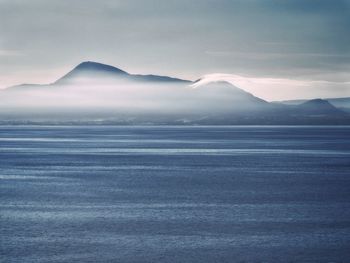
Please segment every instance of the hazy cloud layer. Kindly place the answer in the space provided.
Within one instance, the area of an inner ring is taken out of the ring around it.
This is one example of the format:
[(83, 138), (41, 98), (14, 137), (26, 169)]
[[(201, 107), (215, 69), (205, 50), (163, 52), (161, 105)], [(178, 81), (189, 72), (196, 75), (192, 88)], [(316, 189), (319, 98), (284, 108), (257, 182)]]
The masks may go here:
[[(114, 65), (131, 72), (163, 74), (195, 79), (205, 74), (218, 72), (245, 76), (249, 78), (282, 79), (304, 82), (311, 86), (307, 88), (296, 88), (297, 97), (328, 96), (349, 96), (350, 66), (350, 0), (344, 0), (215, 0), (189, 1), (179, 0), (111, 1), (73, 0), (69, 1), (53, 0), (0, 0), (0, 87), (26, 82), (51, 82), (73, 66), (85, 60), (95, 60)], [(280, 94), (293, 94), (293, 86), (280, 86)], [(254, 89), (259, 94), (263, 88), (265, 94), (266, 86), (256, 85)]]

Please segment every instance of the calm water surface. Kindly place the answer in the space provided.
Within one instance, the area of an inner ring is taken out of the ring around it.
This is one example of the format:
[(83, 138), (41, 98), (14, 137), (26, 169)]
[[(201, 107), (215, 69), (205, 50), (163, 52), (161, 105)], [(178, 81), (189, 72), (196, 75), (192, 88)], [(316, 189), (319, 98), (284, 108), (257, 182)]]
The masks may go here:
[(350, 262), (350, 127), (122, 127), (100, 126), (1, 126), (0, 134), (0, 262)]

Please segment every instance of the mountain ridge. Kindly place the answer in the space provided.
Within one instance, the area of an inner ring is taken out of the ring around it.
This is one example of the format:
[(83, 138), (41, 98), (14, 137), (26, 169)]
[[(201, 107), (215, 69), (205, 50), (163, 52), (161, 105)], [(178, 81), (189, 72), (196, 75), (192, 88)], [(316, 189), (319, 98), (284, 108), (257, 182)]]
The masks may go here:
[(79, 77), (79, 75), (85, 76), (93, 73), (100, 77), (117, 77), (122, 78), (126, 80), (133, 81), (164, 82), (174, 82), (191, 83), (191, 81), (181, 79), (167, 76), (156, 75), (150, 74), (146, 75), (138, 74), (132, 74), (119, 68), (110, 65), (97, 62), (90, 61), (86, 61), (81, 63), (74, 68), (68, 73), (54, 82), (54, 84), (64, 84), (72, 78)]
[(298, 110), (307, 111), (309, 115), (310, 114), (319, 115), (331, 115), (329, 114), (335, 115), (340, 114), (344, 114), (346, 113), (337, 108), (328, 101), (327, 100), (319, 99), (313, 99), (305, 102), (299, 105)]
[(112, 76), (117, 77), (122, 77), (123, 79), (138, 82), (146, 81), (151, 83), (154, 82), (165, 83), (169, 82), (176, 83), (186, 83), (190, 84), (193, 81), (178, 78), (174, 77), (166, 76), (151, 74), (132, 74), (117, 67), (102, 63), (91, 61), (85, 61), (80, 63), (67, 73), (55, 80), (54, 82), (45, 84), (25, 83), (8, 87), (1, 91), (6, 91), (16, 89), (38, 86), (44, 87), (54, 85), (67, 85), (73, 79), (81, 75), (99, 72), (102, 75), (98, 77)]
[(292, 105), (268, 102), (224, 80), (212, 80), (208, 81), (202, 78), (192, 81), (165, 76), (132, 74), (113, 66), (91, 61), (86, 61), (79, 64), (66, 74), (51, 84), (24, 84), (11, 87), (1, 91), (0, 102), (0, 123), (3, 118), (28, 120), (45, 118), (50, 121), (54, 116), (60, 120), (81, 122), (81, 120), (90, 121), (98, 117), (99, 120), (105, 120), (109, 123), (124, 123), (135, 124), (154, 123), (181, 124), (182, 120), (188, 124), (292, 124), (350, 124), (350, 114), (334, 106), (326, 100), (318, 99), (312, 99), (298, 105)]
[[(337, 108), (348, 108), (350, 111), (350, 97), (341, 97), (337, 98), (322, 98), (322, 99), (327, 101)], [(275, 103), (289, 105), (299, 105), (313, 99), (297, 99), (295, 100), (287, 100), (277, 101), (273, 101), (270, 103)]]

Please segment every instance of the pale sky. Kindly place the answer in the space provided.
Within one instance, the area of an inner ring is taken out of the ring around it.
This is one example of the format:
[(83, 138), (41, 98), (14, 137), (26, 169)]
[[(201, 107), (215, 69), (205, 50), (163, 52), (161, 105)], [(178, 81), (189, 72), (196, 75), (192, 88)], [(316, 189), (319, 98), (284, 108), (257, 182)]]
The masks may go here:
[(323, 97), (337, 97), (350, 96), (350, 0), (122, 0), (0, 0), (0, 88), (23, 83), (45, 83), (52, 82), (81, 62), (89, 60), (110, 64), (132, 73), (148, 73), (174, 76), (194, 80), (204, 75), (218, 73), (213, 75), (228, 78), (237, 86), (243, 88), (267, 100)]

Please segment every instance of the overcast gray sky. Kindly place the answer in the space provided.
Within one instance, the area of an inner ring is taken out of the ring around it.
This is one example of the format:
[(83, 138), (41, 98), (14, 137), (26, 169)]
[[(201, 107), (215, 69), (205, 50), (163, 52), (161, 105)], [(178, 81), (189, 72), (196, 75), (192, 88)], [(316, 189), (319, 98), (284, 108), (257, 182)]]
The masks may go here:
[(233, 74), (232, 79), (237, 85), (266, 99), (273, 99), (350, 96), (350, 0), (122, 0), (0, 0), (0, 88), (21, 83), (41, 83), (52, 82), (81, 61), (90, 60), (111, 64), (133, 73), (147, 73), (171, 75), (189, 79), (196, 79), (205, 74), (214, 73)]

